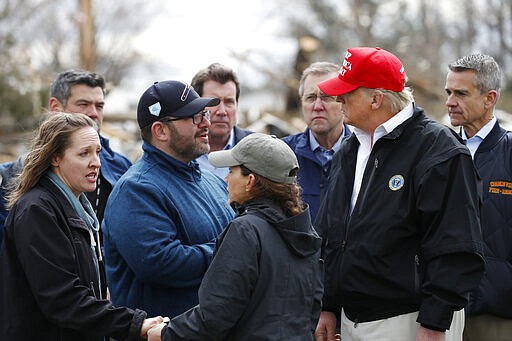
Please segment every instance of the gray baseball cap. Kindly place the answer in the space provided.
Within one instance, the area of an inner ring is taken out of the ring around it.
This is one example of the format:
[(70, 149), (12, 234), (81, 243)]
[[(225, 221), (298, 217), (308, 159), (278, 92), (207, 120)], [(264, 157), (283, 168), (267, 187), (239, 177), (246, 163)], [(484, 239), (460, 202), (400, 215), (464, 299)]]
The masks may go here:
[(286, 143), (274, 136), (260, 133), (253, 133), (244, 138), (232, 149), (212, 152), (207, 156), (211, 164), (216, 167), (229, 167), (243, 165), (256, 174), (278, 183), (288, 184), (292, 184), (296, 182), (296, 176), (291, 174), (294, 169), (299, 168), (297, 159), (294, 153)]

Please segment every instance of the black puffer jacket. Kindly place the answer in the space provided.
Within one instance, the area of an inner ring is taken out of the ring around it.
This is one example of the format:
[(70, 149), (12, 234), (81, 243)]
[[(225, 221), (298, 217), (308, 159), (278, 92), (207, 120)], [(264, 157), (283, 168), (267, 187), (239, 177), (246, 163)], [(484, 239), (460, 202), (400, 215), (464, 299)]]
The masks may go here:
[(163, 340), (240, 340), (249, 341), (280, 340), (311, 341), (313, 332), (319, 317), (322, 292), (322, 266), (319, 258), (321, 241), (311, 225), (308, 209), (298, 215), (287, 218), (279, 207), (269, 201), (258, 201), (247, 204), (219, 237), (216, 253), (199, 289), (199, 305), (172, 320), (162, 334)]
[(467, 314), (471, 316), (482, 314), (491, 314), (510, 319), (512, 318), (512, 310), (510, 305), (512, 301), (512, 132), (507, 132), (496, 123), (492, 130), (482, 142), (476, 152), (474, 158), (475, 165), (482, 179), (483, 188), (482, 225), (482, 231), (484, 242), (484, 258), (486, 262), (486, 271), (478, 289), (471, 293)]
[(92, 257), (96, 257), (91, 246), (91, 236), (85, 222), (81, 220), (60, 190), (46, 178), (42, 178), (36, 186), (18, 200), (6, 221), (4, 239), (0, 252), (0, 333), (2, 340), (30, 341), (34, 340), (93, 341), (102, 340), (105, 335), (121, 339), (127, 338), (138, 339), (145, 312), (113, 307), (109, 301), (100, 299), (106, 293), (104, 270), (103, 266), (99, 267), (103, 284), (100, 289), (98, 275)]

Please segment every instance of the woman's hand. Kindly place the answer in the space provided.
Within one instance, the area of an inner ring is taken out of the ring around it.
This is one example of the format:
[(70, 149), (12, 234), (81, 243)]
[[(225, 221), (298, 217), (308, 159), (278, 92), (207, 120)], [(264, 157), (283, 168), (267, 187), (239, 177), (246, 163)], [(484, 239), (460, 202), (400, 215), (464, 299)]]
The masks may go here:
[(146, 318), (143, 322), (141, 329), (140, 337), (147, 338), (147, 334), (149, 329), (161, 323), (163, 323), (164, 319), (162, 316), (158, 316), (156, 317), (150, 318)]
[(161, 341), (161, 335), (162, 329), (166, 327), (167, 324), (165, 323), (161, 323), (152, 327), (148, 332), (148, 341)]

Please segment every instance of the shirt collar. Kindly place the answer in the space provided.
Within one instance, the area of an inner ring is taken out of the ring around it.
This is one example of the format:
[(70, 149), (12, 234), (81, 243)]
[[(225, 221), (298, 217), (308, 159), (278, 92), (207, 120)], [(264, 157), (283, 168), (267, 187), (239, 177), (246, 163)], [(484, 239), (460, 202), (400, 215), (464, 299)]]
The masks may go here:
[[(205, 169), (210, 171), (217, 175), (221, 178), (224, 179), (229, 170), (229, 167), (222, 167), (218, 168), (213, 166), (209, 161), (208, 158), (208, 154), (204, 154), (200, 156), (196, 159), (196, 160), (202, 169)], [(235, 144), (235, 137), (234, 128), (232, 128), (230, 134), (230, 136), (227, 143), (224, 147), (223, 150), (228, 150), (233, 148)]]
[(380, 125), (382, 126), (377, 127), (376, 131), (377, 130), (382, 127), (387, 135), (388, 134), (390, 133), (396, 128), (408, 119), (413, 116), (413, 105), (412, 103), (408, 104), (405, 108), (385, 122)]
[[(377, 140), (386, 135), (390, 133), (396, 128), (408, 119), (413, 116), (414, 111), (413, 108), (413, 103), (410, 103), (403, 109), (395, 115), (388, 120), (377, 127), (374, 132), (373, 137), (373, 146)], [(365, 140), (371, 136), (359, 128), (354, 127), (354, 133), (360, 142), (364, 137), (368, 137)]]
[(496, 116), (494, 115), (493, 114), (493, 118), (476, 133), (473, 137), (469, 138), (467, 136), (463, 128), (461, 130), (461, 136), (463, 140), (469, 140), (477, 138), (484, 140), (489, 133), (490, 133), (494, 126), (497, 120)]
[[(314, 136), (313, 132), (309, 129), (308, 129), (311, 152), (312, 151), (314, 152), (317, 148), (321, 147)], [(332, 148), (333, 151), (336, 152), (340, 149), (341, 143), (345, 134), (345, 126), (343, 126), (343, 129), (341, 135)]]
[(228, 150), (233, 148), (235, 144), (234, 129), (233, 127), (230, 132), (230, 136), (227, 143), (224, 147), (223, 150)]

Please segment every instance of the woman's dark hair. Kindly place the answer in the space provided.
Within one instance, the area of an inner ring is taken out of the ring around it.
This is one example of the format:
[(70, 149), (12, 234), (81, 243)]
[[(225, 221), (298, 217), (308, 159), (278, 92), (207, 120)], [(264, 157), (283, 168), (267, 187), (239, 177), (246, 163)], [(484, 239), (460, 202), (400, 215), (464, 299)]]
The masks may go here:
[[(298, 214), (303, 211), (304, 204), (301, 197), (301, 189), (296, 183), (292, 184), (285, 184), (272, 181), (253, 172), (245, 166), (241, 165), (241, 174), (245, 176), (252, 174), (255, 176), (256, 182), (251, 194), (253, 199), (262, 198), (267, 198), (279, 204), (287, 216), (290, 217)], [(298, 167), (294, 172), (298, 172)], [(292, 177), (294, 174), (290, 174)]]

